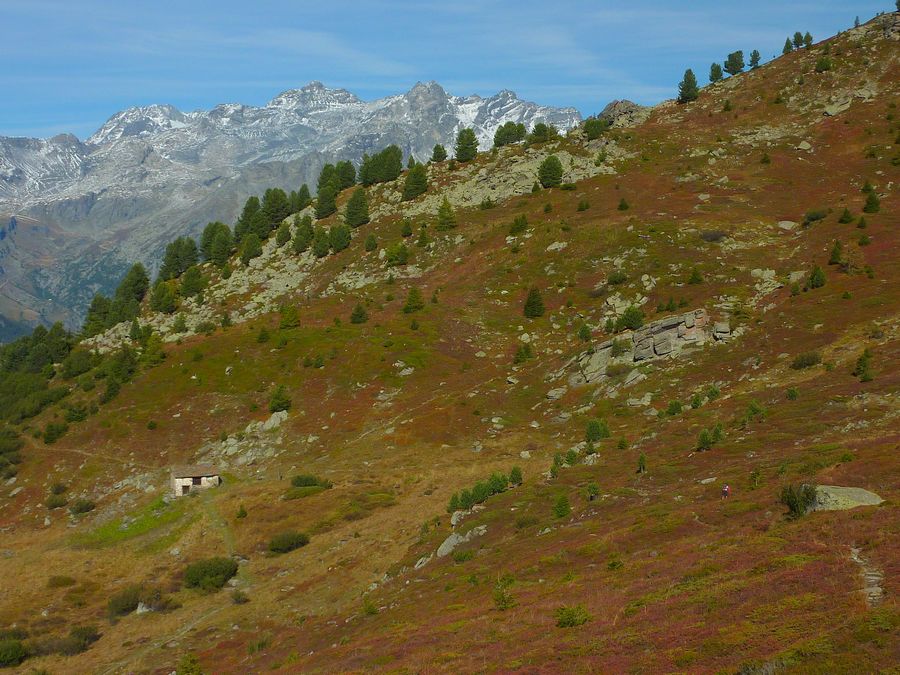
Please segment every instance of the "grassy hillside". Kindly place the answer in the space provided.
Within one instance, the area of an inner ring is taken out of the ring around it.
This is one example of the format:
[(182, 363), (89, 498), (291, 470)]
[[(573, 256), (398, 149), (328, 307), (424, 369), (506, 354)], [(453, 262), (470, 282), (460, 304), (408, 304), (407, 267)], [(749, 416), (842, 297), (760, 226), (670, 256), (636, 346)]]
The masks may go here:
[[(663, 103), (636, 127), (613, 127), (589, 142), (581, 130), (548, 143), (510, 146), (460, 166), (432, 165), (428, 193), (400, 203), (401, 180), (367, 189), (373, 221), (355, 230), (350, 248), (318, 260), (268, 243), (262, 256), (225, 279), (209, 264), (204, 306), (185, 300), (186, 332), (174, 333), (175, 315), (142, 314), (166, 341), (163, 362), (144, 368), (111, 400), (51, 445), (32, 434), (66, 414), (59, 403), (17, 426), (26, 439), (17, 476), (0, 491), (1, 627), (36, 653), (19, 667), (57, 672), (169, 672), (195, 658), (206, 672), (467, 671), (586, 672), (890, 672), (900, 660), (899, 554), (900, 304), (898, 41), (878, 20), (702, 90), (693, 104)], [(689, 344), (651, 358), (634, 360), (642, 334), (613, 325), (633, 305), (648, 323), (703, 309), (710, 320), (699, 344)], [(791, 516), (779, 499), (784, 487), (806, 484), (865, 488), (885, 499), (880, 505)], [(192, 498), (163, 500), (170, 465), (209, 462), (223, 469), (224, 485)], [(519, 466), (525, 481), (490, 497), (453, 525), (447, 507), (453, 494)], [(185, 567), (209, 556), (231, 556), (240, 563), (232, 585), (213, 593), (187, 587)], [(530, 190), (537, 166), (550, 153), (563, 158), (565, 188)], [(47, 643), (91, 624), (102, 635), (82, 653), (63, 657)], [(292, 402), (284, 422), (264, 431), (271, 394), (282, 384)], [(80, 516), (46, 506), (56, 482), (69, 505), (90, 498), (98, 508)], [(284, 532), (308, 533), (310, 543), (287, 554), (269, 551), (270, 538)], [(110, 616), (109, 601), (130, 593), (155, 611)], [(456, 228), (440, 231), (434, 217), (444, 195), (455, 206)], [(522, 308), (532, 287), (543, 297), (544, 315), (527, 319)], [(584, 365), (605, 349), (617, 354), (584, 384)], [(77, 385), (65, 404), (94, 403), (100, 392)], [(405, 240), (408, 264), (391, 266), (383, 252)], [(127, 324), (93, 340), (103, 350), (121, 343)], [(609, 429), (590, 447), (583, 442), (593, 419)], [(411, 289), (421, 291), (424, 308), (404, 312)], [(322, 486), (291, 487), (298, 474), (315, 475)], [(281, 327), (287, 306), (299, 310), (299, 326)], [(366, 307), (368, 322), (350, 322), (356, 304)], [(452, 532), (467, 540), (439, 556)], [(196, 328), (225, 314), (233, 325)], [(824, 286), (810, 282), (816, 266), (824, 272)], [(377, 250), (364, 250), (369, 233), (377, 237)], [(414, 235), (401, 236), (404, 217)]]

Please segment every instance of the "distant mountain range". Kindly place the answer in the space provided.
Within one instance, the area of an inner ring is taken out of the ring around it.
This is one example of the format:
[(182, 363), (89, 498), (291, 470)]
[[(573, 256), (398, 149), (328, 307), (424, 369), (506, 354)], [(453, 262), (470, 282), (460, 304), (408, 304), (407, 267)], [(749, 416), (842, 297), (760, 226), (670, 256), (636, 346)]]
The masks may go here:
[(209, 220), (233, 221), (247, 196), (273, 186), (296, 190), (304, 181), (312, 186), (323, 163), (343, 159), (356, 160), (393, 142), (422, 161), (429, 157), (434, 143), (443, 143), (450, 151), (457, 130), (473, 126), (483, 148), (490, 145), (496, 127), (510, 120), (532, 126), (541, 120), (566, 130), (582, 120), (576, 109), (547, 107), (521, 100), (508, 89), (488, 98), (451, 96), (437, 82), (419, 83), (406, 93), (366, 102), (345, 89), (331, 89), (316, 81), (299, 89), (285, 91), (261, 107), (225, 103), (207, 111), (182, 112), (169, 105), (138, 106), (115, 114), (84, 143), (68, 133), (48, 139), (0, 138), (0, 340), (6, 340), (42, 322), (61, 320), (75, 328), (95, 291), (110, 291), (130, 262), (140, 260), (153, 269), (166, 242), (181, 234), (197, 234)]

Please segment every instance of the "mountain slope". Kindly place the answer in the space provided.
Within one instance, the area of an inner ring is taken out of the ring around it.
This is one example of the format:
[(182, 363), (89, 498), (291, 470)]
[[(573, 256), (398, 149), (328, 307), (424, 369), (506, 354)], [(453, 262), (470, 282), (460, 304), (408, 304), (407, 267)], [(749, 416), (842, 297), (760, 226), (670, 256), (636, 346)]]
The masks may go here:
[[(68, 134), (45, 140), (0, 138), (0, 221), (18, 213), (64, 234), (65, 240), (44, 242), (39, 255), (12, 236), (0, 245), (1, 310), (6, 317), (17, 318), (21, 309), (30, 322), (62, 319), (76, 327), (95, 292), (108, 291), (129, 260), (140, 259), (154, 270), (164, 243), (181, 234), (196, 234), (210, 220), (234, 220), (246, 195), (276, 184), (289, 190), (313, 181), (324, 163), (343, 157), (358, 162), (362, 155), (394, 143), (421, 160), (429, 158), (434, 143), (451, 144), (461, 126), (473, 126), (483, 147), (489, 147), (496, 127), (510, 120), (531, 126), (538, 121), (552, 122), (565, 131), (581, 119), (575, 109), (555, 109), (520, 100), (508, 90), (489, 98), (451, 96), (436, 83), (418, 84), (405, 94), (364, 102), (351, 93), (314, 82), (300, 89), (283, 92), (262, 108), (228, 103), (209, 110), (184, 113), (167, 104), (132, 108), (115, 114), (84, 143)], [(4, 258), (16, 258), (17, 265), (3, 265)]]
[[(209, 264), (204, 302), (182, 301), (185, 331), (175, 329), (176, 316), (144, 311), (140, 319), (164, 338), (167, 355), (52, 445), (28, 436), (19, 473), (0, 498), (4, 545), (0, 576), (19, 580), (0, 604), (0, 625), (25, 628), (29, 645), (78, 625), (97, 624), (103, 636), (81, 655), (33, 657), (22, 667), (81, 672), (171, 672), (185, 655), (195, 655), (207, 672), (479, 671), (554, 672), (880, 672), (900, 660), (898, 396), (900, 389), (900, 250), (896, 180), (899, 15), (893, 14), (704, 90), (691, 105), (661, 104), (637, 127), (615, 127), (589, 142), (580, 129), (555, 142), (507, 147), (452, 170), (445, 162), (429, 166), (429, 192), (401, 203), (401, 181), (367, 189), (373, 221), (355, 230), (349, 248), (319, 259), (267, 241), (262, 255), (224, 277)], [(783, 487), (805, 484), (865, 488), (885, 499), (881, 504), (790, 517), (779, 500)], [(250, 602), (183, 587), (186, 564), (213, 555), (232, 555), (240, 564), (234, 583)], [(187, 461), (221, 465), (226, 484), (193, 498), (161, 502), (169, 466)], [(174, 603), (107, 623), (107, 601), (134, 582), (155, 587)], [(447, 513), (449, 499), (517, 464), (525, 480), (464, 513)], [(97, 511), (71, 518), (43, 505), (54, 481), (65, 481), (69, 498), (91, 497)], [(535, 165), (556, 154), (575, 188), (531, 191)], [(97, 403), (101, 386), (91, 372), (70, 383), (69, 405)], [(310, 533), (310, 544), (285, 555), (268, 551), (270, 536), (294, 530)], [(117, 326), (91, 343), (108, 353), (129, 342), (129, 326)], [(456, 206), (457, 228), (438, 230), (434, 211), (444, 195)], [(293, 400), (286, 417), (263, 412), (278, 384)], [(290, 477), (310, 473), (333, 483), (330, 489), (291, 490)], [(544, 315), (526, 319), (522, 307), (532, 286), (543, 297)], [(32, 433), (65, 414), (60, 405), (19, 426)], [(615, 328), (630, 306), (641, 308), (645, 326)], [(392, 267), (387, 252), (405, 241), (410, 260)], [(411, 289), (420, 291), (425, 306), (404, 312)], [(357, 303), (366, 308), (368, 322), (350, 323)], [(816, 73), (816, 63), (827, 54), (832, 69)], [(811, 283), (816, 266), (824, 270), (825, 284)], [(411, 239), (402, 236), (404, 217), (414, 225)]]

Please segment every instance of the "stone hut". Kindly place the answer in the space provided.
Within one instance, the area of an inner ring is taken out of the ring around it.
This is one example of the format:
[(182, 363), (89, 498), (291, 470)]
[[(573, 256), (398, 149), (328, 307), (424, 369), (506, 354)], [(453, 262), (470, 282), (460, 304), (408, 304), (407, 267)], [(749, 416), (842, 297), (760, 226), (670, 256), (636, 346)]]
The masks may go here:
[(218, 486), (221, 482), (219, 475), (219, 470), (211, 466), (203, 465), (187, 465), (173, 468), (171, 472), (171, 484), (172, 496), (177, 497), (187, 495), (193, 492)]

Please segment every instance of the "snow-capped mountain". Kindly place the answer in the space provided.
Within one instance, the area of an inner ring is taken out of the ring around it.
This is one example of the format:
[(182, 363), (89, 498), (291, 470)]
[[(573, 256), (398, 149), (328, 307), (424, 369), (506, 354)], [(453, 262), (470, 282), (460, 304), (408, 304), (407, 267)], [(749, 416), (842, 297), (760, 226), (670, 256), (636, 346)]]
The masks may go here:
[(183, 112), (170, 105), (148, 105), (118, 112), (84, 142), (68, 134), (42, 140), (0, 137), (0, 227), (13, 215), (20, 216), (16, 232), (0, 240), (0, 317), (31, 324), (62, 317), (75, 326), (95, 291), (108, 291), (131, 260), (143, 260), (152, 270), (165, 243), (180, 234), (197, 234), (206, 222), (217, 219), (232, 223), (247, 196), (273, 186), (296, 190), (304, 181), (312, 185), (323, 163), (343, 159), (359, 160), (363, 153), (376, 151), (393, 142), (422, 161), (428, 158), (435, 142), (451, 148), (456, 132), (463, 127), (473, 127), (483, 147), (489, 147), (496, 128), (508, 120), (531, 126), (542, 120), (565, 130), (581, 121), (577, 110), (546, 107), (518, 99), (513, 92), (505, 90), (490, 98), (450, 96), (437, 82), (419, 83), (406, 93), (365, 102), (350, 92), (313, 82), (301, 88), (285, 91), (261, 107), (233, 104), (219, 105), (210, 110)]

